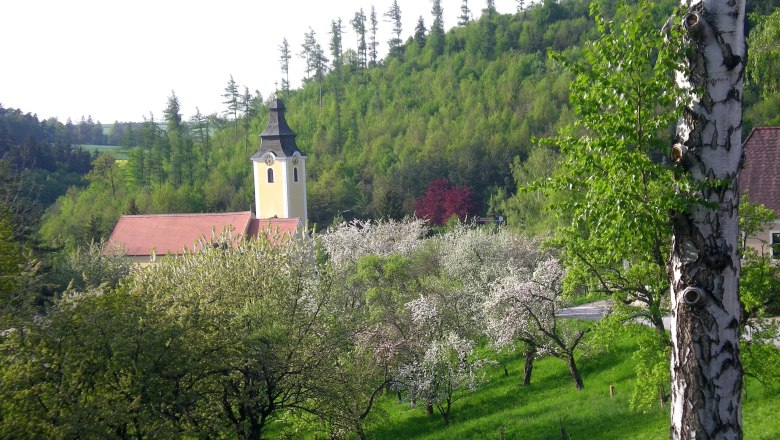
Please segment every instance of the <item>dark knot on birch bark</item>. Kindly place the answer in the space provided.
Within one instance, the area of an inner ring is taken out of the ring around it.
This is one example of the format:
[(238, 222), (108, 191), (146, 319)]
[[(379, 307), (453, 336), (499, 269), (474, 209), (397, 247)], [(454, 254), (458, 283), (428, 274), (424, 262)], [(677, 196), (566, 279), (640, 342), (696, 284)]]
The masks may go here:
[(686, 31), (692, 38), (697, 39), (702, 39), (704, 32), (704, 27), (702, 23), (701, 17), (698, 12), (693, 11), (686, 14), (683, 19), (683, 26)]
[(704, 290), (700, 288), (696, 287), (686, 287), (681, 294), (681, 298), (686, 305), (690, 307), (695, 307), (703, 304), (706, 296)]
[(671, 155), (672, 162), (679, 163), (687, 152), (689, 148), (685, 145), (680, 143), (676, 143), (672, 148)]

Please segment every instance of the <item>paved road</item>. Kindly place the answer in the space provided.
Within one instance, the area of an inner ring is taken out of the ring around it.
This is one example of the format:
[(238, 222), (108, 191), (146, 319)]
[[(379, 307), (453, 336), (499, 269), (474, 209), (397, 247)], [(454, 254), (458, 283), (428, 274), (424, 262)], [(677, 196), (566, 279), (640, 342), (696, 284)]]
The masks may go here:
[(558, 316), (568, 318), (572, 318), (596, 320), (600, 319), (610, 311), (611, 307), (611, 301), (607, 300), (602, 300), (560, 310)]
[[(597, 320), (609, 313), (611, 306), (611, 300), (602, 300), (560, 310), (559, 317), (571, 318)], [(671, 323), (671, 317), (667, 316), (663, 318), (664, 327), (668, 330), (670, 329)], [(776, 346), (780, 347), (780, 333), (774, 342)], [(749, 328), (746, 339), (750, 339)], [(649, 321), (645, 324), (649, 325)], [(780, 318), (773, 318), (777, 320)]]

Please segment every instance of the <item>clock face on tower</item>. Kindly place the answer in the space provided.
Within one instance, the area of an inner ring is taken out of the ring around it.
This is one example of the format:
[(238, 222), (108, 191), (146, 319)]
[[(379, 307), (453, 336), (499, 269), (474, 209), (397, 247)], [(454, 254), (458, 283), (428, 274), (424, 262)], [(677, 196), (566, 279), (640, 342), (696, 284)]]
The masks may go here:
[(272, 166), (274, 162), (274, 158), (270, 155), (267, 155), (264, 160), (267, 166)]
[(299, 161), (299, 157), (297, 156), (293, 156), (292, 161), (293, 165), (298, 165)]

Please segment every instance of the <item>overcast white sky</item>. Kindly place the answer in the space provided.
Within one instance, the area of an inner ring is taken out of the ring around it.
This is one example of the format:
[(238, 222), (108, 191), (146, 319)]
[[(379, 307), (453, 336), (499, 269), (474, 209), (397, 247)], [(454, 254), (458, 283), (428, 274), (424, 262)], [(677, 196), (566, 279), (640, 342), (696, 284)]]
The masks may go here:
[[(173, 89), (179, 98), (184, 116), (188, 120), (198, 106), (203, 114), (223, 111), (223, 90), (231, 74), (237, 83), (268, 96), (281, 78), (278, 47), (286, 36), (294, 55), (290, 68), (292, 87), (299, 87), (304, 61), (298, 57), (304, 35), (310, 26), (315, 30), (318, 42), (327, 50), (331, 20), (341, 18), (344, 26), (344, 47), (355, 47), (356, 38), (349, 22), (361, 7), (367, 16), (374, 5), (379, 23), (380, 57), (385, 58), (391, 26), (384, 17), (393, 0), (188, 0), (1, 0), (0, 5), (0, 30), (2, 34), (2, 61), (0, 65), (0, 102), (3, 106), (37, 114), (42, 119), (55, 116), (64, 123), (69, 116), (75, 122), (89, 115), (103, 123), (118, 121), (140, 121), (151, 112), (158, 120)], [(402, 14), (404, 40), (412, 34), (418, 17), (422, 15), (428, 27), (431, 22), (431, 0), (397, 0)], [(448, 30), (457, 23), (463, 0), (442, 0), (445, 26)], [(502, 14), (516, 11), (516, 0), (495, 0), (496, 8)], [(473, 16), (478, 17), (486, 4), (486, 0), (468, 0)]]

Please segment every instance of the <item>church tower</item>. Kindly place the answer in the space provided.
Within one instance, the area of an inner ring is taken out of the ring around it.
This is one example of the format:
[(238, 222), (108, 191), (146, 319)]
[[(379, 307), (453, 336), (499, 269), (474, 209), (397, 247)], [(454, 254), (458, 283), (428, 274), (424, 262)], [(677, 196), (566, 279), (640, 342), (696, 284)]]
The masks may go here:
[(253, 165), (256, 217), (262, 219), (274, 217), (285, 218), (300, 218), (304, 225), (307, 221), (307, 207), (305, 157), (297, 147), (295, 140), (296, 134), (288, 127), (284, 114), (285, 107), (281, 99), (275, 98), (269, 105), (270, 114), (268, 125), (260, 135), (260, 147), (251, 158)]

